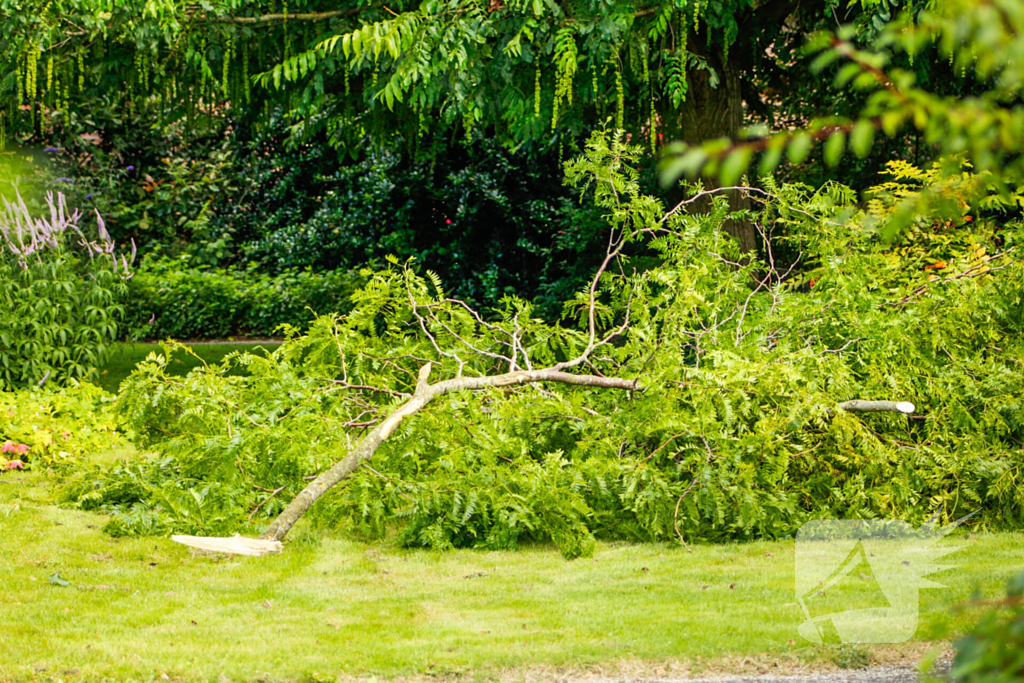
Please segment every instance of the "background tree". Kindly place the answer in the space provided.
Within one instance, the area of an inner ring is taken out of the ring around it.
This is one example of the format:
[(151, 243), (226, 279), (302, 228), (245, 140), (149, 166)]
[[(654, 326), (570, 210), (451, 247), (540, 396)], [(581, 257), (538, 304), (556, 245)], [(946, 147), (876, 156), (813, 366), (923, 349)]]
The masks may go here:
[[(814, 142), (820, 142), (826, 164), (835, 167), (848, 149), (862, 159), (872, 152), (877, 131), (894, 138), (909, 129), (942, 159), (941, 169), (949, 178), (959, 178), (965, 161), (982, 174), (971, 201), (983, 209), (992, 207), (991, 189), (1012, 205), (1021, 205), (1020, 186), (1024, 173), (1024, 143), (1019, 133), (1024, 129), (1024, 106), (1021, 101), (1024, 84), (1024, 4), (1017, 0), (995, 0), (976, 3), (956, 0), (916, 13), (906, 12), (878, 32), (870, 48), (860, 50), (852, 40), (858, 31), (853, 25), (817, 34), (810, 45), (816, 73), (834, 68), (836, 85), (866, 91), (865, 106), (852, 117), (836, 116), (809, 120), (805, 129), (749, 140), (697, 145), (676, 144), (663, 161), (663, 181), (670, 182), (685, 174), (719, 173), (725, 183), (736, 180), (759, 154), (762, 173), (776, 169), (785, 153), (791, 161), (802, 162)], [(891, 233), (905, 228), (920, 215), (938, 209), (954, 216), (962, 214), (962, 205), (940, 192), (925, 192), (908, 195), (886, 223)], [(961, 76), (970, 75), (973, 86), (967, 94), (949, 94), (933, 81), (920, 82), (919, 73), (906, 67), (922, 54), (934, 50)]]
[[(679, 138), (691, 144), (738, 135), (748, 113), (767, 121), (784, 120), (785, 102), (764, 95), (763, 85), (774, 84), (776, 93), (807, 82), (805, 67), (794, 55), (810, 31), (835, 21), (839, 10), (866, 30), (892, 16), (897, 0), (867, 1), (848, 7), (835, 1), (745, 0), (646, 2), (456, 0), (383, 4), (313, 0), (257, 2), (234, 0), (197, 4), (173, 0), (110, 7), (96, 0), (52, 0), (35, 13), (18, 12), (14, 0), (0, 0), (4, 21), (0, 87), (10, 102), (0, 116), (9, 131), (22, 135), (56, 125), (85, 126), (93, 112), (152, 110), (155, 126), (180, 122), (191, 131), (213, 126), (230, 110), (234, 126), (251, 126), (283, 109), (289, 113), (294, 140), (308, 140), (323, 130), (331, 144), (354, 155), (364, 148), (364, 137), (402, 145), (415, 156), (431, 157), (454, 140), (484, 136), (521, 150), (575, 149), (589, 131), (607, 119), (656, 153), (663, 140)], [(727, 227), (748, 251), (755, 243), (753, 227), (743, 221)], [(252, 76), (263, 73), (262, 87), (253, 87)], [(734, 208), (746, 206), (738, 196)]]

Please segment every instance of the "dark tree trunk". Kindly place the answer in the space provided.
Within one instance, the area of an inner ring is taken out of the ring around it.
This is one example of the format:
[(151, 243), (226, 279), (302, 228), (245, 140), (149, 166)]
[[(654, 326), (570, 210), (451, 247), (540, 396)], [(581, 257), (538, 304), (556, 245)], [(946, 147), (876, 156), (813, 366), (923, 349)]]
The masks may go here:
[[(734, 59), (723, 61), (721, 53), (712, 52), (703, 56), (718, 76), (718, 83), (712, 88), (709, 70), (697, 68), (688, 71), (689, 93), (677, 113), (681, 139), (688, 144), (697, 145), (706, 141), (726, 137), (735, 140), (742, 125), (743, 115), (743, 104), (740, 71)], [(739, 242), (740, 249), (744, 252), (756, 251), (757, 243), (755, 228), (750, 221), (729, 220), (723, 226), (724, 230)], [(749, 199), (732, 191), (728, 195), (731, 210), (738, 210), (750, 208)], [(692, 212), (707, 212), (710, 207), (710, 198), (693, 203)], [(705, 188), (711, 189), (720, 186), (716, 177), (703, 177)], [(703, 36), (691, 37), (693, 43), (701, 44)]]

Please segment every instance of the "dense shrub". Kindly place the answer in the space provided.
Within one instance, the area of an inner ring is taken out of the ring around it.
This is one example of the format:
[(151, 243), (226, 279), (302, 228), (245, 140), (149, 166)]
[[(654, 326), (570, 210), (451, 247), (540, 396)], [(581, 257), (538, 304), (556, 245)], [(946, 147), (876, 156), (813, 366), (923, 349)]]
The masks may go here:
[(127, 290), (124, 280), (130, 276), (127, 256), (119, 256), (97, 213), (99, 239), (88, 238), (80, 226), (82, 216), (79, 211), (69, 212), (63, 194), (47, 196), (48, 215), (34, 217), (20, 197), (13, 203), (3, 200), (3, 210), (0, 214), (0, 390), (48, 380), (62, 384), (70, 379), (88, 377), (105, 359), (109, 345), (117, 337), (123, 309), (121, 302)]
[[(538, 302), (538, 313), (549, 318), (558, 315), (562, 302), (580, 288), (602, 255), (606, 225), (592, 203), (581, 205), (572, 191), (564, 185), (557, 157), (551, 154), (512, 153), (493, 142), (479, 142), (472, 146), (449, 145), (426, 160), (415, 160), (397, 152), (379, 151), (309, 179), (305, 164), (321, 165), (323, 153), (308, 149), (290, 152), (278, 151), (270, 158), (252, 160), (257, 167), (273, 162), (278, 174), (253, 174), (236, 182), (255, 205), (236, 204), (231, 209), (264, 231), (240, 247), (241, 258), (272, 271), (295, 267), (311, 267), (315, 269), (356, 268), (393, 254), (402, 261), (413, 256), (422, 267), (441, 274), (453, 295), (485, 308), (499, 306), (501, 298), (509, 293)], [(254, 179), (266, 176), (267, 187), (253, 186)], [(295, 198), (290, 202), (272, 203), (278, 195)], [(291, 165), (280, 160), (290, 156), (297, 157)]]
[(563, 182), (557, 153), (525, 149), (513, 153), (492, 142), (441, 144), (432, 155), (414, 158), (404, 151), (371, 147), (357, 160), (341, 158), (323, 135), (289, 145), (287, 119), (275, 113), (260, 127), (237, 121), (212, 121), (213, 129), (186, 133), (180, 122), (165, 126), (140, 113), (134, 122), (119, 115), (96, 120), (100, 130), (70, 135), (31, 165), (41, 186), (55, 176), (66, 176), (60, 184), (80, 206), (99, 209), (108, 219), (108, 228), (117, 241), (136, 240), (142, 255), (188, 256), (193, 266), (244, 268), (254, 263), (260, 273), (275, 274), (288, 270), (354, 270), (395, 254), (401, 261), (411, 257), (453, 283), (452, 293), (485, 307), (496, 306), (508, 292), (542, 301), (544, 316), (558, 315), (561, 302), (581, 285), (603, 248), (604, 225), (593, 205), (580, 206)]
[(131, 295), (127, 310), (128, 333), (132, 338), (181, 339), (223, 338), (234, 335), (272, 336), (279, 333), (278, 327), (286, 324), (303, 330), (317, 314), (347, 311), (350, 307), (349, 298), (359, 282), (359, 275), (349, 271), (312, 272), (308, 270), (286, 270), (275, 276), (261, 274), (253, 268), (234, 270), (192, 266), (190, 257), (148, 260), (131, 281)]

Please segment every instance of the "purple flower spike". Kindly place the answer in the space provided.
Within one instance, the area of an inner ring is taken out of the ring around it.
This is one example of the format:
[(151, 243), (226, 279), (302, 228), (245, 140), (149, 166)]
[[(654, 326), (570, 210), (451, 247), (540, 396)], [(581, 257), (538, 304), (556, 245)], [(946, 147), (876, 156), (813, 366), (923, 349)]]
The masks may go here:
[(87, 200), (91, 199), (94, 195), (92, 192), (85, 197), (85, 200)]
[(135, 166), (133, 165), (129, 165), (126, 170), (130, 172), (135, 170)]
[(98, 227), (98, 232), (101, 240), (108, 242), (110, 241), (110, 237), (108, 233), (105, 228), (105, 222), (99, 212), (95, 211), (97, 219)]
[(71, 178), (63, 177), (59, 177), (54, 179), (55, 182), (61, 182), (65, 183), (74, 184), (75, 180)]
[(50, 153), (58, 153), (61, 151), (60, 148), (54, 147), (46, 147), (43, 152)]

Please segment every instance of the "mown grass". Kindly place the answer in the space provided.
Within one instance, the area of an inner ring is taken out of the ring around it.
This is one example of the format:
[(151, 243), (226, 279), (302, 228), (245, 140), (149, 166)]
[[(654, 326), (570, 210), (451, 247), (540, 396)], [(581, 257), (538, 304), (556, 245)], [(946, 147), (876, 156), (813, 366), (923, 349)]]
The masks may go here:
[[(112, 393), (116, 393), (120, 384), (134, 369), (136, 365), (147, 357), (150, 352), (162, 353), (161, 345), (154, 343), (128, 342), (116, 343), (107, 362), (98, 369), (98, 373), (91, 381)], [(190, 370), (204, 363), (220, 363), (227, 354), (237, 351), (250, 351), (254, 352), (271, 351), (279, 346), (280, 342), (228, 342), (220, 343), (203, 343), (190, 345), (194, 355), (177, 353), (167, 367), (172, 374), (184, 375)]]
[[(161, 538), (112, 538), (102, 533), (103, 516), (52, 506), (51, 482), (36, 472), (0, 477), (0, 680), (154, 680), (164, 675), (180, 680), (324, 680), (334, 676), (521, 678), (543, 666), (581, 673), (620, 662), (635, 662), (649, 675), (712, 666), (721, 661), (755, 661), (765, 668), (835, 659), (836, 648), (802, 642), (796, 630), (804, 615), (794, 606), (793, 541), (696, 546), (693, 553), (665, 545), (600, 544), (594, 558), (566, 561), (551, 547), (528, 547), (515, 552), (458, 551), (446, 553), (402, 550), (386, 544), (370, 545), (298, 528), (283, 554), (261, 558), (204, 556)], [(959, 565), (934, 577), (949, 588), (923, 590), (918, 642), (943, 642), (972, 623), (977, 613), (950, 611), (973, 593), (999, 595), (1007, 579), (1024, 565), (1024, 534), (978, 534), (952, 539), (967, 544), (946, 563)], [(65, 587), (49, 582), (54, 573), (72, 583)]]

